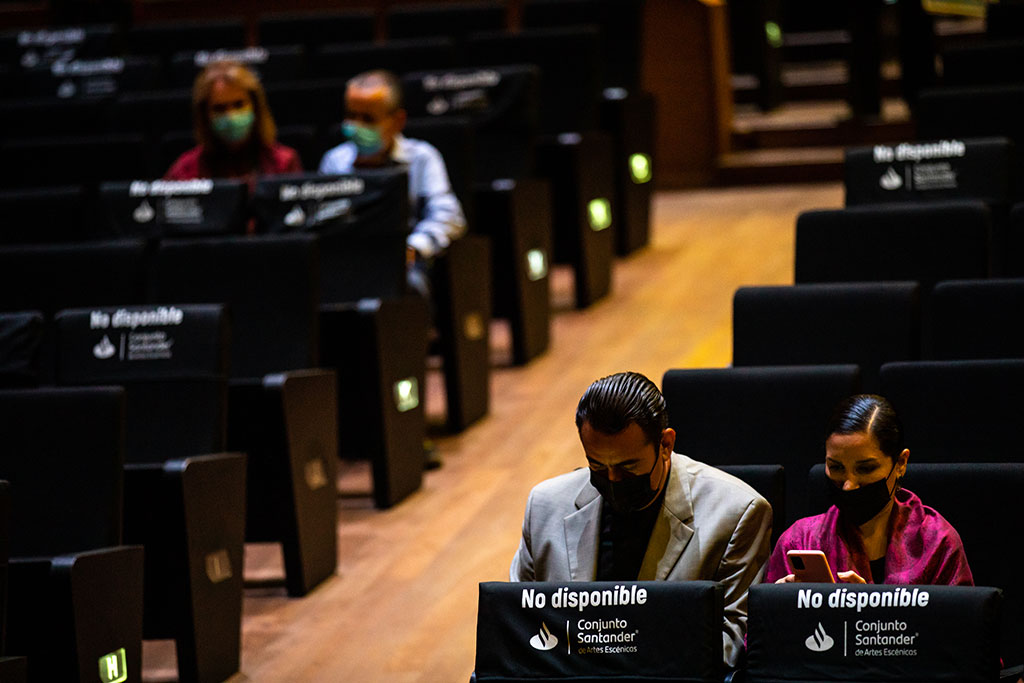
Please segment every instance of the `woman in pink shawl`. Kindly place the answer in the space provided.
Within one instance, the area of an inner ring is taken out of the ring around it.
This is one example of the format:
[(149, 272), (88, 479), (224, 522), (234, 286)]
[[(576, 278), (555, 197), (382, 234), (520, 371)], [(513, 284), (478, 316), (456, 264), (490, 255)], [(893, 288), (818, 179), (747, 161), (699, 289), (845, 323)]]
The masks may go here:
[(910, 451), (903, 446), (902, 430), (892, 406), (882, 396), (857, 395), (843, 401), (830, 419), (827, 430), (825, 470), (827, 478), (824, 484), (833, 505), (823, 514), (800, 519), (782, 534), (769, 561), (765, 581), (780, 583), (795, 581), (786, 560), (787, 550), (822, 550), (839, 581), (858, 583), (974, 585), (959, 534), (937, 511), (923, 504), (915, 494), (899, 486), (906, 469)]

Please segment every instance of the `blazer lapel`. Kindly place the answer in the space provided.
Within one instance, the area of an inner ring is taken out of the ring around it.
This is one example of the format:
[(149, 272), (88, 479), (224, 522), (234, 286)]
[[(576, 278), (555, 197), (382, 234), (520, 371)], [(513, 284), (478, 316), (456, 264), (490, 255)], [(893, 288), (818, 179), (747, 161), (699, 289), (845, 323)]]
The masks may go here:
[(682, 461), (673, 454), (668, 486), (659, 516), (655, 523), (639, 576), (639, 580), (666, 580), (682, 554), (692, 540), (693, 534), (692, 522), (693, 518), (689, 476)]
[(601, 498), (597, 490), (586, 483), (575, 500), (576, 510), (563, 519), (567, 554), (571, 581), (592, 581), (596, 577), (597, 545), (600, 532)]

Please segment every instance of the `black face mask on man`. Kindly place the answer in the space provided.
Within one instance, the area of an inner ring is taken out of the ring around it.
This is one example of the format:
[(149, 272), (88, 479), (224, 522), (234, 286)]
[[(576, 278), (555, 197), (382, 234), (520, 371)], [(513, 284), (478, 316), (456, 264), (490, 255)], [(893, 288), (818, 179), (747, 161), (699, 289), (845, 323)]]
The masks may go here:
[(617, 513), (625, 513), (634, 512), (644, 508), (652, 502), (659, 492), (652, 489), (652, 474), (661, 458), (657, 458), (648, 473), (630, 477), (617, 481), (612, 481), (605, 476), (593, 470), (590, 471), (590, 482)]
[(896, 466), (895, 460), (893, 466), (885, 478), (859, 487), (851, 490), (844, 490), (836, 485), (834, 481), (826, 475), (826, 493), (830, 502), (837, 507), (846, 520), (857, 526), (865, 523), (880, 513), (893, 496), (898, 488), (898, 483), (891, 492), (888, 487), (888, 480)]

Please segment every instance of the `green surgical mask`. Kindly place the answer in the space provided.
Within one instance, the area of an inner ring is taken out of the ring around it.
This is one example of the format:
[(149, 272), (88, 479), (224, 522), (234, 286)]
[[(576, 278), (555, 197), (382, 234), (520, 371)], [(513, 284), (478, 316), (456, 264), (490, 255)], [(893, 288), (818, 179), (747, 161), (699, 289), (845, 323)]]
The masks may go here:
[(383, 146), (383, 139), (380, 133), (376, 128), (346, 121), (343, 125), (343, 134), (356, 145), (359, 156), (364, 157), (374, 156), (382, 150)]
[(223, 141), (230, 144), (237, 143), (246, 139), (250, 136), (254, 122), (254, 112), (252, 108), (244, 109), (215, 116), (211, 123), (214, 133)]

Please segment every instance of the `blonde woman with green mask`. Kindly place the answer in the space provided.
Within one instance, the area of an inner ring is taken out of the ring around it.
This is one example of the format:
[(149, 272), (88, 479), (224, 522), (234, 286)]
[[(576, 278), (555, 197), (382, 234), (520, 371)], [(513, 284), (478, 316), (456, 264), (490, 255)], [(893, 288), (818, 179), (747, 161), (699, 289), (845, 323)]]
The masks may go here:
[(296, 150), (277, 142), (275, 124), (262, 86), (256, 74), (240, 63), (226, 60), (212, 62), (197, 76), (193, 89), (192, 108), (194, 129), (197, 146), (181, 155), (164, 176), (168, 180), (186, 180), (198, 178), (229, 178), (242, 179), (253, 184), (258, 177), (303, 171)]

